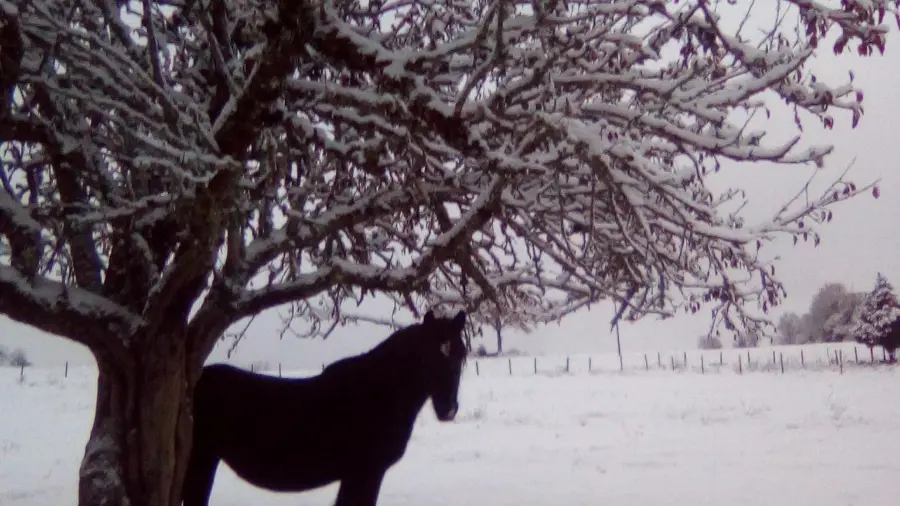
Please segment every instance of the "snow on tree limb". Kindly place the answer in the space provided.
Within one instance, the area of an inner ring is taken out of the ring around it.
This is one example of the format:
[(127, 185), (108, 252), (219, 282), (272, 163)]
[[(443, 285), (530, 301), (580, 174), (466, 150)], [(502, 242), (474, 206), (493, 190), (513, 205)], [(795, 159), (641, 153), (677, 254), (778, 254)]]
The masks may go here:
[(0, 312), (17, 321), (86, 345), (91, 348), (116, 353), (122, 350), (123, 336), (130, 336), (142, 323), (140, 317), (104, 298), (77, 287), (67, 287), (61, 283), (39, 277), (29, 281), (14, 268), (0, 265)]
[(467, 306), (484, 323), (503, 313), (519, 325), (551, 320), (601, 300), (614, 299), (629, 319), (712, 307), (715, 322), (756, 331), (765, 321), (744, 309), (756, 301), (766, 310), (779, 302), (785, 290), (754, 250), (781, 233), (819, 241), (816, 225), (830, 220), (832, 206), (869, 188), (838, 179), (817, 199), (790, 201), (768, 221), (751, 224), (724, 209), (740, 197), (739, 188), (714, 196), (705, 179), (724, 164), (764, 160), (777, 164), (823, 164), (832, 146), (797, 149), (802, 133), (782, 143), (747, 129), (745, 121), (780, 105), (760, 98), (771, 91), (788, 107), (830, 129), (842, 114), (855, 126), (862, 114), (862, 93), (851, 83), (825, 83), (803, 74), (806, 64), (830, 29), (839, 29), (838, 54), (852, 41), (863, 56), (885, 46), (884, 14), (896, 14), (897, 0), (849, 0), (834, 8), (807, 1), (787, 2), (806, 32), (796, 34), (779, 20), (754, 39), (720, 22), (725, 10), (743, 7), (696, 1), (627, 0), (607, 2), (379, 2), (221, 0), (202, 10), (195, 2), (126, 2), (128, 9), (90, 0), (71, 10), (59, 2), (40, 0), (14, 8), (4, 1), (0, 22), (0, 90), (5, 98), (0, 113), (0, 230), (3, 264), (18, 276), (57, 279), (144, 318), (141, 332), (186, 316), (203, 291), (209, 289), (190, 332), (205, 351), (230, 322), (285, 303), (313, 324), (353, 319), (341, 308), (377, 292), (415, 310), (433, 304)]

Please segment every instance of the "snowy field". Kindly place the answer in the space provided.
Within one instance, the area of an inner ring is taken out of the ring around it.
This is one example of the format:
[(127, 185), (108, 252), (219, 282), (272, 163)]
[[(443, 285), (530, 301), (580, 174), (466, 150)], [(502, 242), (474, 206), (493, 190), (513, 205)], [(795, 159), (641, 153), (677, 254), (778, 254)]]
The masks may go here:
[[(478, 377), (471, 362), (462, 385), (460, 414), (454, 423), (438, 424), (429, 404), (422, 413), (405, 457), (386, 475), (380, 505), (461, 506), (467, 504), (537, 506), (609, 504), (619, 506), (698, 505), (886, 506), (900, 501), (900, 397), (897, 390), (900, 368), (848, 364), (842, 372), (823, 363), (824, 351), (812, 346), (807, 369), (765, 370), (765, 357), (771, 362), (771, 349), (752, 350), (759, 367), (739, 375), (730, 364), (705, 373), (654, 369), (655, 355), (650, 356), (650, 371), (643, 370), (643, 354), (631, 357), (624, 373), (610, 371), (610, 357), (593, 357), (597, 370), (587, 373), (584, 357), (570, 360), (570, 374), (563, 374), (565, 357), (541, 358), (539, 364), (550, 373), (533, 374), (533, 358), (514, 358), (514, 375), (509, 376), (507, 359), (481, 360)], [(28, 368), (20, 381), (19, 370), (0, 367), (0, 506), (75, 505), (78, 467), (92, 418), (95, 372), (90, 368), (72, 368), (64, 379), (62, 369)], [(271, 494), (240, 482), (226, 466), (221, 466), (210, 503), (214, 506), (279, 505), (331, 506), (337, 485), (303, 494)], [(718, 361), (718, 352), (708, 352), (709, 360)], [(691, 351), (688, 358), (699, 362), (697, 351)], [(737, 356), (726, 350), (726, 363)]]

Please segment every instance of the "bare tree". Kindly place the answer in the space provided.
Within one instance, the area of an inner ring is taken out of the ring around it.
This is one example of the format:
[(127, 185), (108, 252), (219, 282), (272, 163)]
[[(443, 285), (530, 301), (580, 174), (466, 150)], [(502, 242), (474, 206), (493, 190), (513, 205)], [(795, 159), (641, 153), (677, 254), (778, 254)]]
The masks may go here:
[(701, 335), (698, 341), (698, 347), (703, 350), (715, 350), (723, 348), (720, 338), (718, 336), (710, 335)]
[(9, 365), (16, 367), (28, 367), (32, 365), (26, 354), (22, 349), (16, 349), (9, 353), (8, 359)]
[(801, 340), (804, 338), (803, 333), (803, 323), (800, 316), (792, 312), (787, 312), (780, 317), (777, 323), (777, 343), (788, 345), (802, 344)]
[(511, 292), (508, 296), (503, 298), (506, 303), (502, 306), (493, 302), (485, 303), (475, 318), (476, 324), (488, 325), (494, 331), (496, 340), (496, 353), (499, 355), (503, 353), (503, 331), (507, 329), (517, 329), (526, 333), (531, 332), (533, 318), (528, 317), (522, 313), (514, 310), (510, 312), (509, 307), (533, 307), (541, 305), (538, 300), (533, 300), (533, 295), (517, 292)]
[(759, 346), (760, 334), (755, 331), (736, 332), (733, 341), (733, 348), (751, 348)]
[[(743, 197), (739, 187), (717, 196), (707, 187), (706, 176), (728, 163), (822, 164), (831, 146), (795, 150), (802, 120), (830, 127), (844, 115), (856, 126), (862, 113), (862, 94), (850, 83), (824, 83), (802, 70), (830, 29), (839, 31), (835, 53), (850, 44), (865, 56), (884, 48), (886, 35), (879, 16), (896, 11), (897, 0), (849, 0), (834, 8), (815, 2), (792, 0), (783, 3), (804, 29), (779, 17), (778, 24), (763, 32), (719, 24), (724, 10), (750, 7), (702, 1), (540, 2), (408, 2), (308, 0), (123, 0), (0, 2), (0, 237), (0, 312), (19, 322), (84, 344), (94, 353), (99, 370), (96, 412), (78, 482), (80, 505), (172, 506), (178, 503), (191, 434), (190, 409), (193, 384), (214, 345), (231, 326), (270, 308), (283, 307), (307, 324), (306, 333), (324, 335), (337, 325), (369, 317), (347, 309), (378, 292), (414, 313), (430, 305), (465, 305), (478, 316), (484, 301), (530, 322), (555, 320), (599, 300), (614, 299), (627, 319), (712, 306), (714, 325), (755, 332), (770, 322), (745, 308), (755, 301), (764, 311), (780, 302), (784, 288), (755, 250), (783, 233), (818, 242), (817, 224), (830, 220), (832, 205), (866, 190), (840, 178), (817, 197), (804, 188), (769, 219), (749, 226), (732, 205)], [(796, 115), (798, 136), (783, 145), (743, 126), (773, 111)], [(764, 104), (765, 92), (782, 100)]]
[(859, 320), (863, 302), (865, 298), (866, 293), (850, 293), (848, 292), (839, 300), (835, 311), (825, 322), (823, 326), (823, 340), (829, 342), (839, 342), (852, 339), (857, 324)]
[(848, 292), (846, 288), (842, 283), (830, 282), (822, 286), (812, 299), (809, 310), (810, 340), (816, 342), (821, 342), (826, 340), (825, 329), (825, 325), (828, 319), (840, 310), (842, 302), (847, 296)]

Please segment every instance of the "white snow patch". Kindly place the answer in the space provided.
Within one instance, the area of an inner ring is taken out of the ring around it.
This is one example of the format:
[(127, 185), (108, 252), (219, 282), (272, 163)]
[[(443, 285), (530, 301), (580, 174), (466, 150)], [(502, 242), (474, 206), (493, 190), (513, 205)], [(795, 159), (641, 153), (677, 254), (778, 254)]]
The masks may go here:
[[(454, 423), (438, 423), (429, 403), (422, 412), (405, 456), (386, 476), (379, 504), (457, 506), (464, 504), (491, 504), (497, 506), (613, 505), (756, 506), (786, 505), (795, 506), (887, 505), (896, 503), (900, 470), (900, 397), (883, 388), (897, 383), (899, 368), (847, 366), (842, 376), (837, 370), (735, 373), (729, 366), (700, 375), (696, 350), (688, 352), (694, 372), (653, 371), (657, 356), (650, 357), (651, 371), (643, 371), (643, 358), (626, 364), (625, 374), (610, 372), (610, 356), (593, 356), (594, 374), (586, 372), (587, 357), (572, 357), (571, 374), (562, 373), (565, 357), (538, 357), (541, 374), (532, 375), (532, 357), (513, 358), (515, 375), (509, 377), (507, 359), (480, 360), (480, 376), (475, 375), (474, 359), (469, 362), (461, 385), (460, 410)], [(71, 369), (64, 380), (62, 369), (25, 369), (25, 381), (19, 384), (19, 370), (0, 368), (0, 504), (7, 506), (39, 506), (76, 503), (78, 469), (92, 420), (96, 373), (93, 368)], [(227, 466), (221, 466), (210, 503), (221, 506), (254, 504), (332, 506), (337, 485), (301, 494), (271, 493), (241, 482)], [(751, 350), (754, 360), (765, 361), (770, 349)], [(88, 448), (94, 452), (109, 448), (102, 437)], [(707, 364), (718, 359), (718, 352), (706, 352)], [(807, 365), (817, 360), (807, 349)], [(737, 353), (725, 350), (727, 362)]]

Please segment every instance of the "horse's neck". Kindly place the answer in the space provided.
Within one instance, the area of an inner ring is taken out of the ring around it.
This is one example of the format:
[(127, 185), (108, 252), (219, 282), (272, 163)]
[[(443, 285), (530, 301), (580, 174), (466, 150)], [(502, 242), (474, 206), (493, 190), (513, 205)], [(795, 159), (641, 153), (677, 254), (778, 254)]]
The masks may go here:
[(377, 348), (357, 358), (358, 373), (356, 381), (364, 381), (374, 388), (393, 390), (395, 397), (399, 396), (410, 402), (423, 403), (427, 400), (427, 390), (421, 363), (417, 359), (415, 350), (408, 350), (401, 346)]

